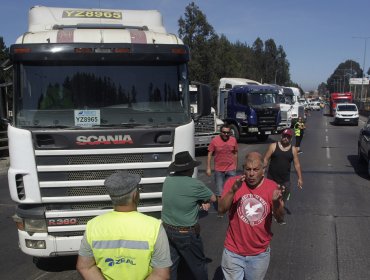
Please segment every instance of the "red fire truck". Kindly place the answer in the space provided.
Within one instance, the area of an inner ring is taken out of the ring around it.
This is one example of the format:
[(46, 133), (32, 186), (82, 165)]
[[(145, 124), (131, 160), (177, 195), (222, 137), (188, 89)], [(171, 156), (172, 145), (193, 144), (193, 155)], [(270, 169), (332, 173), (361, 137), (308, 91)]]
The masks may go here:
[(342, 93), (331, 93), (330, 100), (330, 115), (333, 116), (334, 116), (337, 104), (340, 103), (352, 103), (353, 101), (353, 96), (352, 92), (346, 92)]

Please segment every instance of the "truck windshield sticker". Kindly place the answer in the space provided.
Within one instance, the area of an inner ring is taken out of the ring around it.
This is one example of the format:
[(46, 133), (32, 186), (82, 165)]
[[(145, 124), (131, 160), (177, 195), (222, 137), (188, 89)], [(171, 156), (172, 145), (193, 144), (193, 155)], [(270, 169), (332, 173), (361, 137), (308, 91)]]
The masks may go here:
[(64, 10), (62, 16), (64, 18), (96, 18), (115, 19), (122, 19), (122, 13), (120, 12), (109, 11), (89, 10)]
[(75, 126), (86, 127), (91, 127), (95, 125), (100, 125), (100, 110), (74, 110), (74, 118)]

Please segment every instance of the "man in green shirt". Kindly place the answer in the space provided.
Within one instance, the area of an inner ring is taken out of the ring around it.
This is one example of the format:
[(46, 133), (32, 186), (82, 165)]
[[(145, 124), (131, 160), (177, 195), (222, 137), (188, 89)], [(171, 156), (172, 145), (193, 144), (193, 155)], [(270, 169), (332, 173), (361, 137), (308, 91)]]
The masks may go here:
[(163, 206), (161, 218), (169, 240), (171, 257), (173, 264), (171, 267), (171, 280), (177, 280), (177, 270), (180, 260), (183, 259), (191, 271), (194, 279), (208, 279), (207, 264), (203, 249), (203, 244), (200, 235), (200, 230), (198, 222), (199, 210), (202, 209), (207, 211), (210, 206), (210, 202), (216, 202), (216, 197), (208, 187), (202, 182), (192, 177), (195, 167), (200, 165), (200, 162), (194, 160), (187, 150), (176, 154), (174, 162), (169, 166), (170, 175), (165, 180), (163, 186), (162, 202)]

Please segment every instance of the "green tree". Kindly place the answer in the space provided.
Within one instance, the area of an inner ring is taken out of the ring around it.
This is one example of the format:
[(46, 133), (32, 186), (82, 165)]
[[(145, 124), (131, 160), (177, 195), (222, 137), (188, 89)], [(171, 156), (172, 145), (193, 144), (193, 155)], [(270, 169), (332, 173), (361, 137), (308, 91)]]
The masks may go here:
[[(0, 37), (0, 63), (1, 65), (6, 62), (9, 58), (9, 48), (7, 48), (4, 42), (3, 37)], [(5, 71), (2, 69), (0, 69), (0, 83), (9, 82), (13, 81), (12, 80), (12, 72), (9, 70)]]
[(275, 78), (277, 67), (277, 54), (278, 56), (276, 44), (273, 39), (269, 39), (265, 41), (264, 56), (264, 64), (265, 68), (264, 77), (264, 82), (269, 83), (273, 83), (275, 82)]
[(216, 34), (215, 35), (214, 29), (208, 22), (206, 16), (200, 10), (198, 6), (192, 1), (185, 9), (184, 18), (180, 17), (179, 22), (179, 31), (178, 29), (179, 36), (190, 49), (191, 59), (189, 63), (189, 69), (190, 79), (202, 82), (210, 82), (210, 69), (213, 69), (214, 64), (213, 60), (213, 56), (211, 48), (216, 46), (211, 43), (218, 38)]
[(363, 74), (363, 72), (359, 64), (359, 63), (356, 62), (352, 60), (347, 60), (344, 62), (340, 63), (331, 75), (327, 80), (327, 87), (330, 93), (331, 92), (346, 92), (350, 90), (349, 81), (350, 78), (361, 78)]
[(282, 46), (280, 44), (277, 51), (277, 55), (276, 62), (277, 67), (275, 70), (275, 84), (281, 85), (284, 86), (290, 81), (290, 77), (289, 68), (290, 65), (287, 59), (287, 56)]

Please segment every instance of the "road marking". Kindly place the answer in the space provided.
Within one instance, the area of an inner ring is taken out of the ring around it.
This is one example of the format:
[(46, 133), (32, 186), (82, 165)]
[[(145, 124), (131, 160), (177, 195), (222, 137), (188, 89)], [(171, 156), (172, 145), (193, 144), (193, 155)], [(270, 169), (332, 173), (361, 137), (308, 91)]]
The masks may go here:
[(325, 129), (326, 134), (328, 131), (328, 129)]
[[(330, 155), (330, 149), (327, 145), (326, 150), (326, 156), (328, 160), (331, 158)], [(326, 136), (326, 141), (328, 144), (329, 140), (329, 139), (327, 135)], [(328, 166), (330, 166), (329, 164)]]

